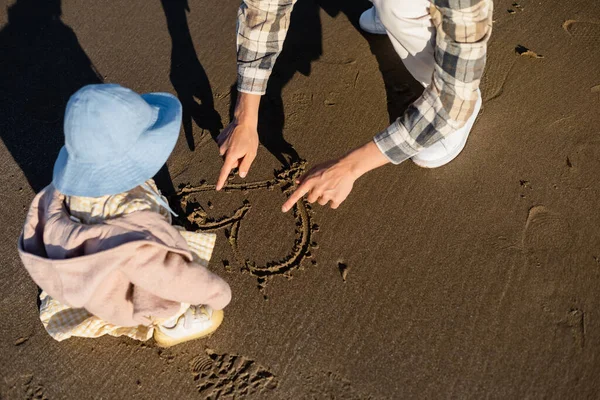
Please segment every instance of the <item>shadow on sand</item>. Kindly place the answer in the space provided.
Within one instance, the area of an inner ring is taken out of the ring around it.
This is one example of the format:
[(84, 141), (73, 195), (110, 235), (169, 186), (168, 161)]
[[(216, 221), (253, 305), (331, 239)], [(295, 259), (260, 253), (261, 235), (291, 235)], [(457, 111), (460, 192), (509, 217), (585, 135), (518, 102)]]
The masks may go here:
[(81, 47), (73, 30), (61, 21), (61, 0), (19, 0), (8, 8), (8, 22), (0, 32), (0, 46), (2, 53), (0, 60), (0, 134), (6, 147), (22, 170), (33, 190), (38, 192), (51, 182), (54, 162), (64, 141), (63, 130), (63, 121), (65, 106), (70, 96), (84, 85), (102, 83), (102, 79)]

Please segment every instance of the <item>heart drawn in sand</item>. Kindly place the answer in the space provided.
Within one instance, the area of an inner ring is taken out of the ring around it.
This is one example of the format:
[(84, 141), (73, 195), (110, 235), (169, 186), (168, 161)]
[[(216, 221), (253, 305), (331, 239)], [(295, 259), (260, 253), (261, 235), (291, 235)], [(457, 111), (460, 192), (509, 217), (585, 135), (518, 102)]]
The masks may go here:
[[(317, 243), (313, 241), (313, 234), (319, 230), (318, 225), (313, 222), (313, 212), (309, 203), (304, 199), (300, 199), (293, 208), (293, 213), (295, 220), (295, 240), (292, 248), (288, 255), (280, 260), (268, 262), (264, 265), (259, 265), (243, 256), (240, 252), (238, 244), (238, 237), (244, 218), (252, 207), (248, 200), (244, 200), (241, 206), (230, 215), (216, 220), (211, 220), (199, 204), (193, 201), (192, 196), (197, 193), (215, 191), (215, 185), (203, 182), (198, 185), (187, 185), (180, 188), (169, 201), (184, 212), (185, 220), (180, 221), (187, 229), (199, 232), (212, 232), (224, 229), (236, 260), (241, 270), (257, 277), (261, 291), (265, 288), (267, 280), (277, 275), (282, 275), (290, 278), (293, 270), (300, 268), (304, 260), (312, 257), (311, 249), (317, 249)], [(302, 161), (293, 164), (288, 168), (275, 172), (274, 179), (245, 183), (228, 183), (223, 187), (222, 192), (247, 192), (247, 191), (279, 188), (284, 194), (289, 195), (294, 189), (295, 182), (304, 172), (306, 168), (306, 162)], [(225, 261), (225, 266), (229, 271), (232, 267)]]

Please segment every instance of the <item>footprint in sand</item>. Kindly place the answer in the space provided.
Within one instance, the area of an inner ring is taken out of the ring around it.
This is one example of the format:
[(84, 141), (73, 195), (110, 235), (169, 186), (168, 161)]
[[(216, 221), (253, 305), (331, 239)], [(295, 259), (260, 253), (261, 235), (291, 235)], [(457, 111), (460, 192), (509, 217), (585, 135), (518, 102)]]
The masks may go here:
[(600, 21), (586, 21), (568, 20), (563, 23), (563, 28), (570, 36), (584, 44), (597, 45), (600, 40)]
[(49, 400), (47, 395), (44, 386), (31, 374), (17, 376), (11, 379), (6, 377), (3, 382), (8, 386), (7, 390), (3, 390), (0, 394), (0, 398), (12, 399), (43, 400)]
[(542, 205), (530, 208), (523, 235), (523, 248), (528, 252), (555, 250), (564, 251), (570, 247), (572, 240), (568, 221), (559, 214), (551, 211)]
[[(312, 257), (311, 249), (317, 249), (317, 243), (313, 241), (313, 234), (319, 230), (318, 225), (313, 222), (313, 212), (309, 203), (304, 199), (299, 200), (293, 208), (293, 214), (295, 218), (295, 240), (289, 254), (283, 259), (269, 262), (264, 265), (258, 265), (254, 262), (245, 258), (240, 252), (238, 244), (239, 233), (245, 216), (251, 209), (251, 204), (246, 200), (232, 215), (216, 220), (209, 219), (207, 214), (193, 197), (196, 193), (215, 191), (215, 185), (203, 183), (196, 186), (188, 185), (181, 188), (170, 200), (187, 217), (177, 222), (183, 225), (188, 229), (199, 232), (208, 232), (220, 230), (225, 230), (236, 261), (243, 271), (257, 277), (260, 290), (264, 290), (267, 280), (277, 275), (282, 275), (290, 278), (293, 270), (298, 269), (302, 266), (303, 261)], [(240, 192), (245, 193), (252, 190), (271, 190), (277, 187), (288, 196), (294, 190), (295, 180), (301, 176), (305, 170), (306, 162), (297, 162), (287, 169), (277, 172), (274, 178), (269, 180), (245, 183), (228, 183), (221, 191), (226, 192)], [(229, 261), (225, 261), (226, 269), (231, 269)]]
[(207, 349), (205, 354), (199, 355), (190, 361), (190, 368), (199, 393), (206, 399), (232, 399), (243, 398), (252, 394), (261, 394), (275, 389), (278, 384), (276, 377), (266, 368), (258, 364), (253, 360), (239, 355), (219, 354)]
[(307, 396), (301, 398), (320, 399), (333, 399), (356, 400), (375, 400), (380, 398), (372, 394), (368, 393), (364, 389), (360, 383), (351, 381), (333, 372), (321, 372), (314, 375), (309, 375), (304, 377)]

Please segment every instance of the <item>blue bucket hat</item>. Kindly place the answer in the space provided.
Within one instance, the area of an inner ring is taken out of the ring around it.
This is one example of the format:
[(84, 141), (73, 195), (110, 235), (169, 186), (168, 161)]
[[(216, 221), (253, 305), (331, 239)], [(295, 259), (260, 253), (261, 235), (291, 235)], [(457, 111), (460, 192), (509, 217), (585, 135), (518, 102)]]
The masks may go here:
[(124, 192), (142, 184), (156, 174), (168, 159), (178, 139), (182, 116), (182, 108), (178, 99), (169, 93), (152, 93), (139, 95), (131, 90), (116, 84), (99, 84), (85, 86), (74, 94), (67, 104), (64, 123), (65, 145), (61, 150), (54, 166), (53, 177), (53, 184), (57, 190), (66, 195), (90, 197), (98, 197)]

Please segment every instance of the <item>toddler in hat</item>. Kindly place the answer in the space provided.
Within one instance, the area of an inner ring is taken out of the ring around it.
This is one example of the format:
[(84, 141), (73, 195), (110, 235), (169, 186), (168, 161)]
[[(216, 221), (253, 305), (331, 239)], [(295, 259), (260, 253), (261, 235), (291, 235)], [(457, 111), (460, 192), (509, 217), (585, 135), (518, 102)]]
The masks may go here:
[(152, 180), (172, 152), (179, 134), (182, 113), (179, 101), (173, 95), (162, 93), (139, 94), (118, 85), (103, 84), (86, 86), (73, 95), (67, 105), (64, 126), (66, 143), (55, 162), (52, 183), (36, 196), (29, 211), (18, 245), (20, 257), (33, 280), (42, 288), (40, 317), (48, 333), (58, 341), (74, 336), (89, 337), (125, 335), (140, 340), (154, 339), (160, 346), (169, 346), (208, 335), (217, 329), (223, 318), (222, 309), (230, 302), (231, 294), (228, 283), (207, 269), (215, 240), (215, 234), (187, 232), (171, 225), (172, 211)]

